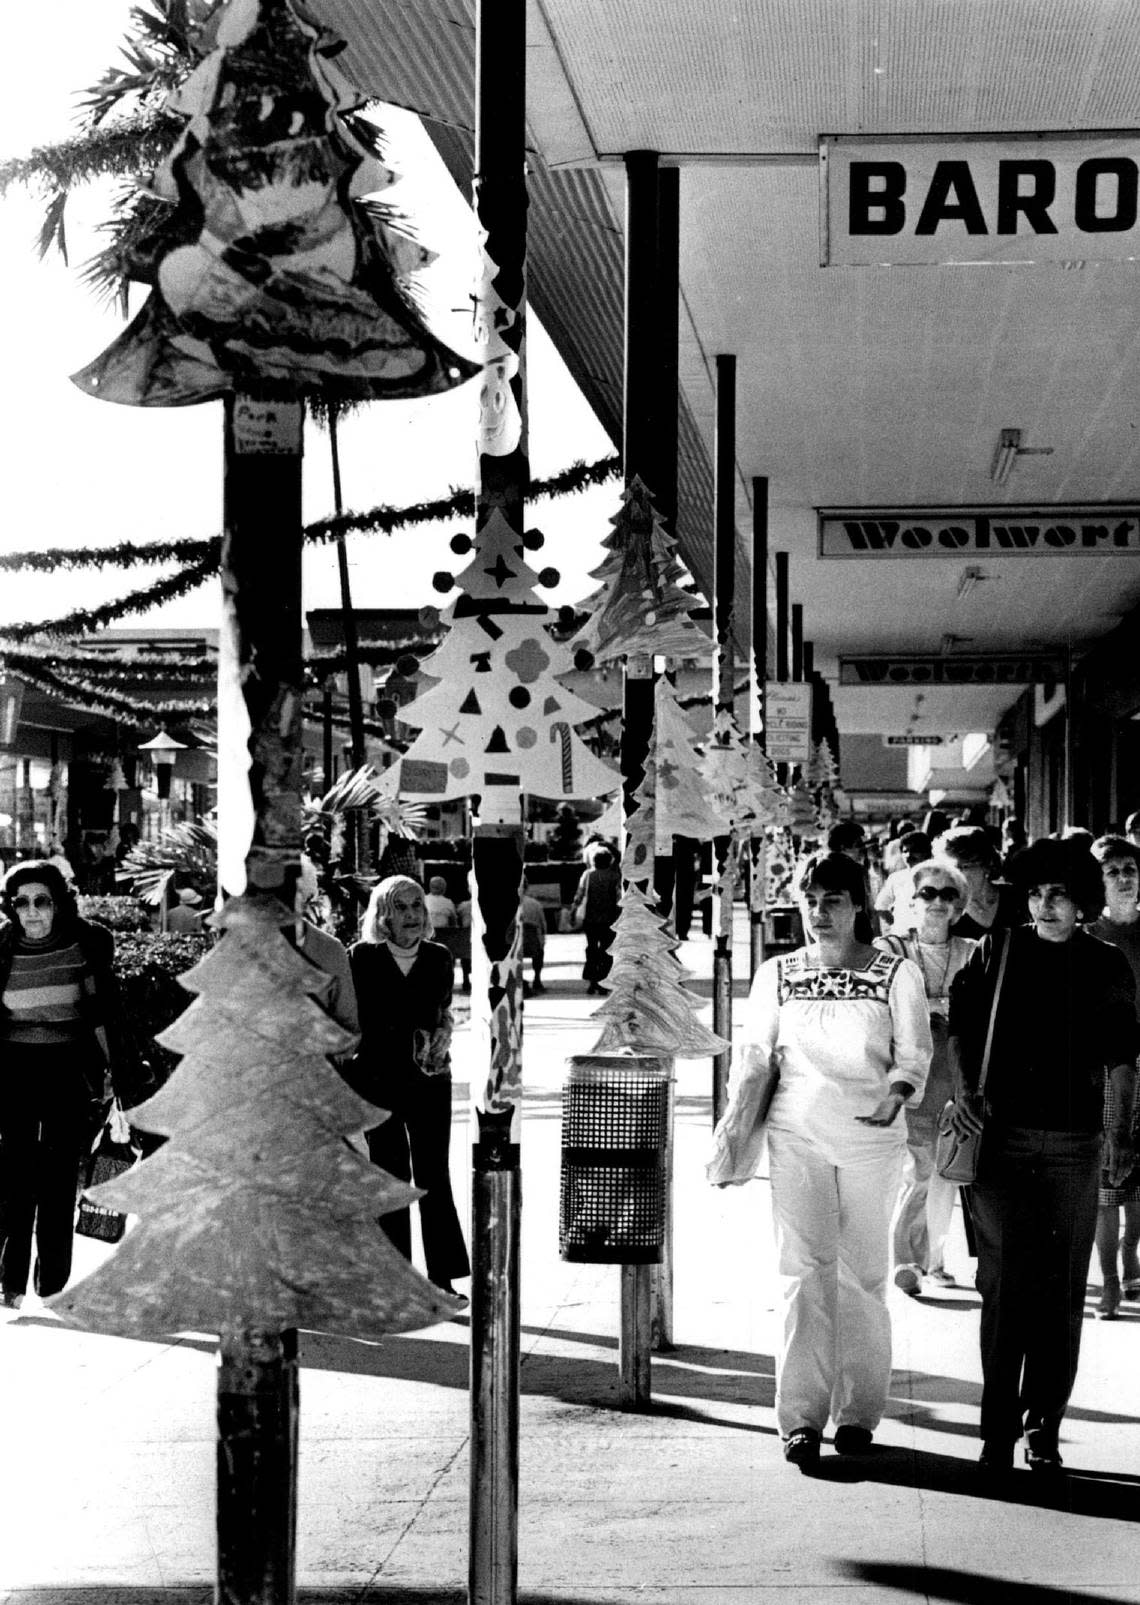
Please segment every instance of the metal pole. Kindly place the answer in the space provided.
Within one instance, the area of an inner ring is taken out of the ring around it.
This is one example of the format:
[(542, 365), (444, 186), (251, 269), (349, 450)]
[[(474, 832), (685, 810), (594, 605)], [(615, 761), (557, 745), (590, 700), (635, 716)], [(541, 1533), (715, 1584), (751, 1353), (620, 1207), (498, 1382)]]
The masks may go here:
[[(717, 715), (734, 711), (735, 514), (736, 356), (722, 353), (715, 358), (717, 380), (716, 403), (714, 505), (714, 591), (713, 604), (716, 663), (714, 694)], [(713, 976), (713, 1031), (732, 1042), (732, 957), (731, 946), (733, 909), (734, 839), (730, 836), (714, 840), (718, 888)], [(727, 1049), (713, 1058), (712, 1108), (714, 1124), (719, 1119), (726, 1105), (731, 1049)]]
[[(221, 651), (231, 670), (219, 683), (220, 822), (218, 860), (231, 893), (240, 882), (243, 860), (245, 897), (273, 897), (291, 908), (300, 861), (303, 676), (301, 634), (301, 405), (238, 394), (225, 404), (224, 530), (221, 559), (224, 606)], [(299, 1396), (296, 1333), (244, 1328), (223, 1332), (218, 1377), (217, 1605), (294, 1605)], [(272, 421), (277, 448), (266, 453), (262, 424)]]
[[(337, 534), (336, 543), (344, 638), (349, 710), (351, 752), (353, 770), (360, 770), (367, 763), (360, 678), (359, 642), (352, 601), (346, 539), (342, 532)], [(335, 404), (329, 406), (329, 430), (335, 512), (338, 518), (343, 515), (343, 505), (338, 436), (338, 409)], [(367, 813), (356, 809), (354, 823), (354, 867), (358, 873), (367, 873), (370, 863)]]
[[(786, 551), (777, 551), (775, 555), (776, 609), (776, 680), (781, 683), (787, 682), (789, 678), (788, 638), (789, 632), (789, 557)], [(786, 784), (789, 777), (789, 765), (780, 763), (778, 771), (780, 780)]]
[[(517, 1595), (518, 1427), (520, 1301), (517, 1255), (521, 1202), (519, 1134), (510, 1132), (521, 1108), (522, 965), (520, 944), (512, 939), (518, 915), (523, 856), (521, 798), (498, 786), (482, 790), (478, 825), (473, 829), (473, 984), (486, 986), (489, 1027), (487, 1085), (473, 1091), (483, 1116), (473, 1154), (472, 1243), (470, 1512), (468, 1595), (472, 1605), (512, 1605)], [(529, 465), (527, 451), (525, 357), (527, 214), (525, 105), (526, 87), (526, 0), (478, 0), (476, 18), (475, 152), (474, 206), (484, 241), (476, 319), (521, 419), (518, 442), (504, 451), (490, 406), (481, 408), (477, 460), (475, 543), (502, 518), (523, 542)]]
[[(655, 494), (661, 456), (659, 309), (659, 250), (658, 157), (652, 150), (626, 153), (623, 464), (626, 485), (638, 475)], [(651, 1266), (633, 1265), (620, 1268), (619, 1399), (627, 1409), (647, 1405), (651, 1395), (650, 1324)], [(623, 716), (620, 749), (624, 820), (628, 820), (644, 773), (654, 719), (654, 683), (652, 658), (626, 659), (623, 675)]]
[(791, 607), (791, 677), (793, 681), (800, 682), (804, 679), (803, 664), (803, 605), (795, 602)]
[[(764, 697), (768, 673), (768, 563), (769, 559), (768, 480), (763, 475), (752, 478), (753, 510), (752, 590), (750, 615), (752, 658), (752, 686), (751, 727), (753, 741), (762, 751), (766, 750)], [(753, 836), (750, 845), (749, 903), (750, 921), (750, 974), (753, 978), (764, 960), (766, 855), (764, 835)]]

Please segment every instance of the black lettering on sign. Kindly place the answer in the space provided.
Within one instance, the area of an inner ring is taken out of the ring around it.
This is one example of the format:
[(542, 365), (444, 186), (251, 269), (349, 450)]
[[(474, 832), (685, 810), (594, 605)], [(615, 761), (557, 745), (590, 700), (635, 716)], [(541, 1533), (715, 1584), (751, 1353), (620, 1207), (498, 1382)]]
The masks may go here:
[(960, 549), (969, 547), (971, 539), (969, 530), (961, 526), (951, 526), (939, 532), (938, 543), (943, 547), (949, 549)]
[(855, 660), (855, 666), (859, 680), (865, 683), (875, 683), (882, 682), (886, 677), (889, 665), (885, 660)]
[(1004, 549), (1033, 549), (1036, 545), (1041, 530), (1036, 526), (1002, 526), (994, 523), (992, 530), (997, 546)]
[(1057, 548), (1068, 548), (1076, 542), (1077, 537), (1075, 529), (1067, 525), (1059, 524), (1045, 529), (1042, 539), (1045, 545)]
[[(1077, 170), (1075, 189), (1074, 219), (1079, 230), (1092, 233), (1130, 230), (1136, 225), (1138, 208), (1138, 171), (1136, 162), (1126, 158), (1094, 158), (1081, 163)], [(1117, 180), (1113, 211), (1105, 213), (1098, 212), (1098, 200), (1105, 194), (1099, 180), (1113, 177)]]
[[(1055, 234), (1059, 231), (1047, 213), (1055, 195), (1056, 177), (1053, 163), (1043, 160), (1004, 160), (998, 162), (998, 182), (997, 233), (1015, 235), (1018, 231), (1018, 213), (1022, 214), (1035, 234)], [(1022, 177), (1033, 181), (1033, 188), (1023, 192), (1021, 188)]]
[(963, 222), (969, 235), (986, 235), (988, 231), (968, 162), (947, 160), (937, 162), (915, 231), (917, 236), (933, 235), (942, 222), (956, 220)]
[(906, 171), (903, 164), (896, 162), (851, 162), (849, 170), (849, 209), (848, 230), (851, 235), (893, 235), (901, 232), (905, 223), (905, 207), (902, 200), (906, 187)]
[(1129, 547), (1132, 543), (1133, 525), (1128, 521), (1123, 521), (1115, 527), (1113, 534), (1114, 544), (1119, 547)]
[(933, 536), (929, 530), (921, 526), (913, 526), (904, 530), (900, 538), (900, 544), (909, 550), (922, 550), (927, 548), (933, 543)]
[(1109, 531), (1106, 525), (1081, 524), (1081, 545), (1086, 548), (1094, 548), (1102, 541), (1106, 541), (1109, 537)]
[(900, 527), (898, 522), (883, 522), (872, 520), (844, 520), (844, 527), (854, 550), (880, 550), (889, 549), (893, 546)]

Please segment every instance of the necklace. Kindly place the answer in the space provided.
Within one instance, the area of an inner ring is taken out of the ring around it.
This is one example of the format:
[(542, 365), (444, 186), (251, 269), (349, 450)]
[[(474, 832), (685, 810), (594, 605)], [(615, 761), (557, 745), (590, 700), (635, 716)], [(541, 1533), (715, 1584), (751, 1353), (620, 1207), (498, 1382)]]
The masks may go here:
[[(925, 988), (928, 999), (940, 998), (945, 995), (946, 984), (952, 953), (952, 944), (948, 941), (944, 944), (927, 944), (916, 938), (916, 944), (924, 978)], [(933, 979), (934, 971), (932, 965), (937, 963), (937, 955), (943, 953), (941, 973), (937, 975), (937, 980)]]

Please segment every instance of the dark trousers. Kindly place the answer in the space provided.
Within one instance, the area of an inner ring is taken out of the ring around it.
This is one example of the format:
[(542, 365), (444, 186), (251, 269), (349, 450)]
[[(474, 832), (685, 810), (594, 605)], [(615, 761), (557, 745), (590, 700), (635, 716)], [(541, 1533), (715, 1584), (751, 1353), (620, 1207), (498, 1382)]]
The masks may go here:
[(79, 1067), (75, 1050), (50, 1047), (5, 1048), (4, 1079), (7, 1085), (0, 1101), (0, 1284), (4, 1293), (22, 1295), (27, 1289), (34, 1240), (36, 1258), (34, 1288), (44, 1298), (64, 1288), (71, 1273), (74, 1222), (80, 1165), (90, 1147), (95, 1130), (93, 1089)]
[(1101, 1135), (986, 1126), (978, 1177), (971, 1190), (971, 1208), (978, 1253), (977, 1286), (982, 1298), (980, 1338), (983, 1379), (981, 1434), (984, 1440), (1010, 1444), (1026, 1429), (1054, 1442), (1077, 1375), (1087, 1271), (1095, 1233)]
[(615, 934), (611, 926), (590, 923), (584, 927), (586, 942), (586, 953), (582, 979), (592, 984), (602, 981), (608, 974), (612, 965), (612, 959), (609, 953)]
[[(452, 1085), (450, 1075), (426, 1075), (417, 1069), (408, 1072), (387, 1122), (366, 1133), (371, 1160), (399, 1180), (411, 1181), (425, 1192), (418, 1204), (427, 1276), (438, 1285), (469, 1275), (470, 1265), (450, 1183), (449, 1150), (452, 1118), (451, 1103)], [(411, 1260), (411, 1211), (404, 1209), (380, 1216), (380, 1224), (398, 1251)]]

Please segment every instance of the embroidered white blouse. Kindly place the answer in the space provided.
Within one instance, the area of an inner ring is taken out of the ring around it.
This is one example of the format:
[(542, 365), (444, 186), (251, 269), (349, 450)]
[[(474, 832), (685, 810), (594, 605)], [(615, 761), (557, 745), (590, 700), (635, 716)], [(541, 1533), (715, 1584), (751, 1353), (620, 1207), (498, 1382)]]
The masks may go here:
[(901, 1118), (885, 1128), (859, 1125), (854, 1117), (871, 1113), (895, 1080), (911, 1085), (914, 1103), (921, 1099), (931, 1058), (932, 1043), (922, 971), (913, 961), (878, 951), (864, 970), (819, 968), (818, 948), (812, 946), (766, 961), (757, 972), (745, 1010), (739, 1044), (757, 1046), (777, 1063), (781, 1077), (768, 1118), (769, 1128), (805, 1136), (838, 1157), (854, 1150), (905, 1142), (906, 1124)]

